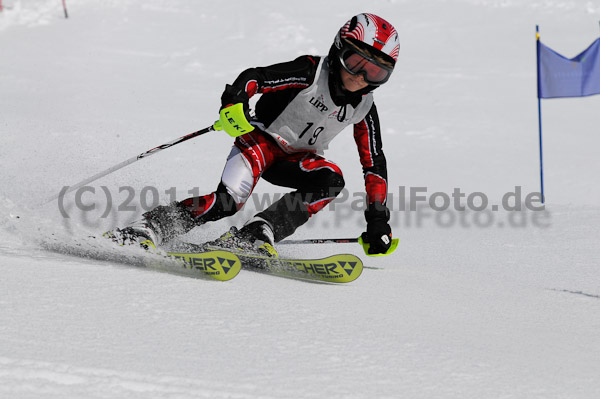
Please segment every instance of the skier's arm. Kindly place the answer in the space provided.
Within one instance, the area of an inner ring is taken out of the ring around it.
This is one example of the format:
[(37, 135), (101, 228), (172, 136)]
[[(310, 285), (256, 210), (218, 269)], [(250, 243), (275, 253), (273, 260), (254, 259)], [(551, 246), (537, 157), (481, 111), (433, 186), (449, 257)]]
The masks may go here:
[(387, 168), (386, 159), (382, 149), (382, 144), (379, 120), (375, 103), (362, 121), (354, 125), (354, 136), (358, 149), (363, 171), (367, 196), (367, 208), (365, 212), (365, 218), (367, 222), (367, 230), (362, 236), (364, 241), (371, 244), (369, 252), (373, 254), (386, 252), (391, 244), (391, 228), (389, 224), (390, 212), (386, 205), (387, 197)]
[(318, 63), (318, 57), (306, 56), (302, 56), (292, 61), (276, 64), (270, 66), (250, 68), (242, 72), (231, 85), (227, 85), (221, 99), (223, 107), (241, 102), (247, 102), (249, 98), (258, 93), (265, 93), (293, 88), (303, 89), (309, 86), (314, 78), (316, 67)]
[(302, 56), (293, 61), (277, 64), (265, 67), (250, 68), (241, 73), (231, 85), (227, 84), (221, 98), (220, 123), (223, 130), (234, 137), (247, 133), (253, 129), (249, 122), (249, 98), (258, 93), (265, 93), (291, 89), (303, 89), (309, 86), (314, 78), (318, 58), (307, 56)]
[(357, 145), (364, 176), (368, 203), (379, 202), (385, 205), (387, 197), (387, 168), (386, 159), (382, 148), (382, 144), (379, 120), (375, 103), (362, 121), (354, 125), (354, 138)]

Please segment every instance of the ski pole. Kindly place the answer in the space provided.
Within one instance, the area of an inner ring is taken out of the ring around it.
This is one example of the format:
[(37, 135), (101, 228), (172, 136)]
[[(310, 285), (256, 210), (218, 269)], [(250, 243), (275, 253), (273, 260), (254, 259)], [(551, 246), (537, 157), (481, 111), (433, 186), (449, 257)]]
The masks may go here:
[(65, 18), (68, 18), (67, 6), (66, 5), (66, 0), (62, 0), (63, 7), (64, 11)]
[(66, 189), (61, 190), (60, 192), (46, 199), (43, 203), (44, 204), (48, 203), (64, 195), (90, 183), (98, 179), (114, 172), (122, 168), (139, 160), (154, 154), (170, 147), (212, 131), (219, 130), (219, 126), (212, 125), (208, 127), (181, 137), (174, 140), (151, 149), (145, 152), (124, 161), (88, 178), (81, 181)]
[(390, 254), (394, 252), (397, 248), (399, 243), (399, 239), (393, 239), (390, 247), (386, 253), (380, 254), (369, 254), (370, 244), (363, 241), (361, 236), (357, 238), (333, 238), (313, 239), (291, 240), (284, 240), (278, 243), (279, 244), (289, 245), (290, 244), (323, 244), (346, 243), (359, 243), (362, 247), (364, 251), (367, 256), (385, 256)]
[(356, 243), (360, 242), (358, 238), (325, 238), (323, 239), (313, 239), (291, 240), (285, 240), (278, 243), (280, 244), (321, 244), (344, 243)]

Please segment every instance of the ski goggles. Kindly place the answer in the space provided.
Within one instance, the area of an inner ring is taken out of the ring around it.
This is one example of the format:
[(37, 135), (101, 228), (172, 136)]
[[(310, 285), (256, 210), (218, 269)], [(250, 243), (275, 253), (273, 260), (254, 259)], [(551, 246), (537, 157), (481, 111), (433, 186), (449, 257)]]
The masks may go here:
[(370, 58), (351, 49), (349, 49), (340, 54), (340, 62), (344, 69), (349, 73), (353, 75), (363, 75), (365, 82), (371, 85), (380, 85), (388, 81), (394, 67), (385, 66), (374, 59)]

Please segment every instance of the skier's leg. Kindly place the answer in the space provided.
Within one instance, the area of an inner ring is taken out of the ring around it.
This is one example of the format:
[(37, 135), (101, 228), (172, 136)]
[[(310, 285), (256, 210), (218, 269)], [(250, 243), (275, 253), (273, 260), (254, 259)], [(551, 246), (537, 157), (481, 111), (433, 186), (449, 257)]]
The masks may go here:
[[(227, 184), (228, 192), (233, 196), (241, 196), (244, 202), (248, 199), (259, 177), (269, 170), (276, 159), (285, 159), (290, 156), (282, 151), (276, 142), (261, 131), (256, 130), (255, 132), (239, 137), (235, 144), (240, 150), (244, 160), (252, 172), (253, 181), (236, 178), (231, 179), (242, 183), (237, 185)], [(273, 247), (274, 239), (273, 222), (255, 217), (240, 230), (233, 227), (219, 238), (207, 244), (209, 246), (216, 246), (240, 249), (246, 251), (255, 251), (270, 256), (277, 256), (276, 252)], [(224, 184), (228, 181), (224, 178)], [(294, 216), (299, 213), (293, 212)]]
[(260, 176), (260, 170), (254, 171), (252, 165), (247, 162), (241, 150), (235, 145), (231, 151), (221, 177), (221, 181), (216, 191), (205, 196), (188, 198), (181, 202), (190, 212), (197, 225), (234, 215), (240, 209), (241, 209), (249, 197)]
[(194, 197), (178, 202), (174, 202), (168, 205), (161, 205), (144, 214), (142, 220), (131, 226), (139, 228), (145, 226), (150, 228), (155, 234), (149, 237), (157, 246), (187, 232), (196, 227), (210, 221), (214, 221), (235, 214), (239, 208), (238, 205), (228, 192), (226, 186), (221, 182), (216, 191), (210, 194), (198, 197)]
[(176, 235), (182, 234), (193, 227), (212, 221), (218, 220), (224, 217), (231, 216), (241, 209), (248, 199), (263, 172), (268, 169), (276, 157), (284, 155), (282, 151), (274, 141), (258, 129), (252, 132), (237, 138), (227, 160), (218, 189), (214, 192), (205, 196), (188, 198), (179, 204), (189, 212), (185, 219), (189, 220), (191, 214), (192, 224), (186, 222), (175, 227), (183, 225), (184, 229), (176, 229)]
[(273, 230), (275, 243), (290, 235), (300, 226), (307, 222), (310, 217), (322, 209), (339, 195), (345, 185), (341, 169), (334, 163), (314, 154), (302, 154), (295, 159), (276, 162), (262, 174), (264, 179), (273, 184), (297, 189), (295, 191), (287, 194), (265, 210), (257, 214), (245, 228), (251, 228), (254, 221), (264, 221), (270, 225)]
[(207, 195), (196, 197), (191, 197), (167, 206), (160, 206), (145, 214), (144, 217), (158, 233), (163, 242), (169, 240), (207, 222), (214, 221), (233, 215), (245, 204), (260, 176), (260, 171), (254, 172), (252, 165), (248, 162), (239, 147), (234, 146), (229, 155), (217, 190)]
[(189, 231), (193, 228), (210, 221), (214, 221), (234, 214), (242, 207), (249, 197), (266, 163), (252, 162), (254, 158), (244, 153), (250, 151), (239, 145), (236, 140), (236, 144), (232, 149), (226, 163), (219, 186), (215, 192), (203, 196), (193, 197), (167, 205), (161, 205), (142, 215), (142, 219), (125, 228), (105, 233), (105, 236), (122, 245), (139, 243), (144, 247), (159, 245)]

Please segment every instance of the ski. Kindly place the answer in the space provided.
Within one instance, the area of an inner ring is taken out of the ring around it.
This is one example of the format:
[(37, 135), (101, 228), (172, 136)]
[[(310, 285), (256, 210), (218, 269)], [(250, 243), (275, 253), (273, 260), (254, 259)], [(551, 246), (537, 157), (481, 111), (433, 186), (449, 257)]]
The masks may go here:
[(92, 259), (113, 262), (181, 275), (223, 281), (228, 281), (236, 277), (242, 269), (250, 270), (288, 278), (336, 283), (346, 283), (356, 280), (362, 273), (363, 263), (357, 256), (349, 254), (336, 254), (325, 258), (303, 259), (272, 257), (224, 248), (187, 243), (181, 243), (174, 247), (161, 249), (157, 251), (136, 251), (137, 248), (130, 248), (126, 251), (122, 251), (123, 247), (106, 245), (104, 241), (90, 235), (87, 239), (83, 238), (66, 240), (50, 239), (42, 240), (41, 247), (52, 252)]
[(242, 269), (250, 270), (279, 276), (305, 280), (320, 281), (335, 283), (347, 283), (355, 280), (361, 275), (363, 268), (363, 264), (360, 258), (354, 255), (348, 254), (336, 254), (328, 257), (311, 259), (293, 258), (271, 257), (237, 250), (218, 247), (211, 247), (190, 243), (181, 243), (182, 251), (189, 253), (202, 253), (202, 251), (220, 250), (229, 252), (237, 256), (240, 260)]
[(279, 276), (299, 279), (323, 281), (334, 283), (347, 283), (355, 280), (361, 275), (363, 268), (363, 263), (357, 256), (349, 254), (338, 254), (319, 259), (304, 259), (282, 258), (270, 257), (252, 254), (242, 253), (236, 253), (242, 264), (242, 268), (249, 269)]
[[(228, 281), (237, 276), (241, 269), (241, 262), (237, 255), (229, 251), (216, 250), (212, 251), (195, 253), (184, 253), (168, 252), (167, 256), (177, 260), (181, 261), (183, 268), (192, 272), (199, 271), (205, 275), (220, 281)], [(156, 266), (160, 269), (160, 261), (157, 260)]]
[(154, 251), (150, 250), (144, 251), (139, 248), (125, 248), (111, 243), (103, 238), (98, 238), (94, 236), (61, 239), (51, 236), (39, 240), (40, 247), (48, 251), (76, 257), (91, 259), (150, 269), (167, 273), (205, 279), (224, 281), (230, 280), (237, 276), (241, 269), (240, 259), (232, 252), (223, 250), (207, 251), (168, 251), (162, 250)]

